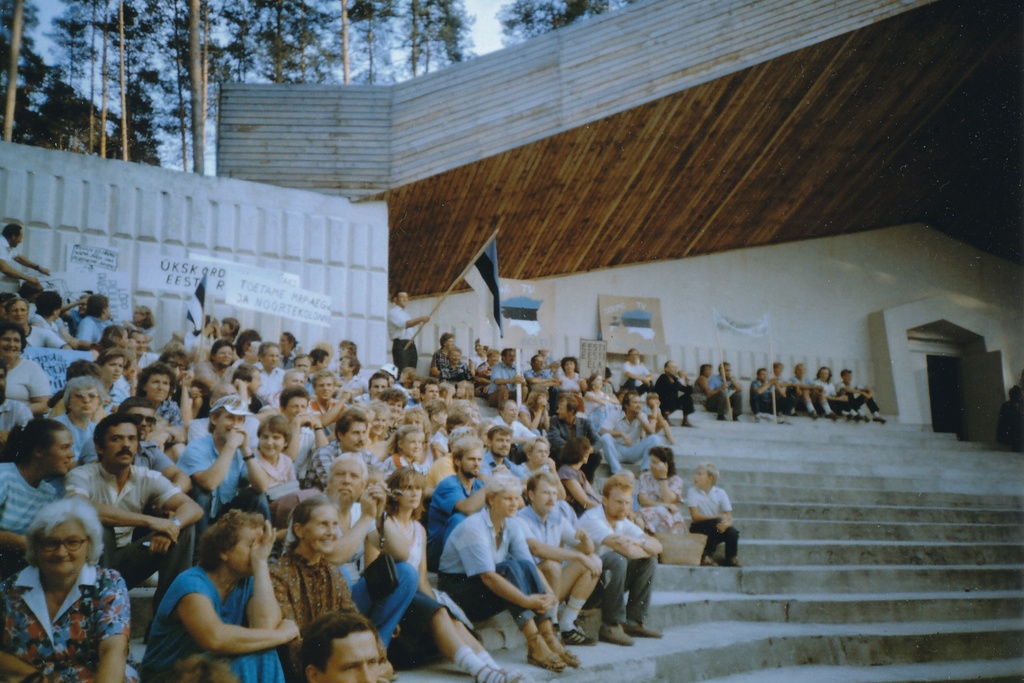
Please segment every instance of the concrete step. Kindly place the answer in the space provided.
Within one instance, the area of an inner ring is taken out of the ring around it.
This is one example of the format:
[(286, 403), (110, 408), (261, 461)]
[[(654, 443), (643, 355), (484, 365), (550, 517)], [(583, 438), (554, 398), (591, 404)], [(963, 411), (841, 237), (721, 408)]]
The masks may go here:
[(935, 507), (920, 507), (889, 505), (846, 505), (832, 504), (763, 502), (743, 501), (742, 507), (745, 516), (752, 519), (765, 518), (822, 521), (866, 521), (880, 523), (908, 523), (912, 522), (978, 524), (1024, 524), (1024, 511), (1018, 509)]
[[(787, 418), (788, 424), (774, 424), (769, 421), (755, 422), (752, 416), (743, 415), (739, 422), (718, 422), (713, 415), (699, 411), (689, 419), (697, 427), (692, 429), (673, 426), (673, 436), (679, 434), (682, 438), (676, 441), (688, 440), (696, 442), (706, 439), (726, 439), (734, 441), (756, 440), (762, 442), (798, 441), (807, 444), (824, 444), (843, 445), (851, 443), (895, 448), (935, 448), (947, 452), (973, 452), (984, 451), (1001, 452), (995, 443), (960, 441), (952, 434), (937, 434), (930, 431), (923, 431), (916, 425), (902, 425), (890, 420), (884, 425), (876, 423), (849, 423), (842, 419), (833, 423), (826, 419), (813, 420), (805, 417)], [(678, 416), (670, 421), (676, 426)]]
[(734, 505), (745, 500), (759, 501), (772, 500), (804, 504), (874, 505), (972, 508), (979, 505), (985, 508), (1024, 509), (1024, 496), (1019, 495), (1020, 482), (1008, 481), (984, 497), (974, 494), (943, 490), (923, 492), (919, 491), (880, 491), (869, 489), (843, 488), (814, 488), (774, 485), (740, 484), (723, 486)]
[(834, 683), (958, 683), (976, 682), (995, 683), (1020, 683), (1024, 678), (1024, 660), (1016, 659), (948, 662), (947, 661), (909, 664), (861, 666), (814, 666), (788, 667), (750, 672), (707, 680), (706, 683), (820, 683), (825, 680)]
[(1024, 528), (1016, 524), (966, 526), (962, 524), (914, 523), (891, 523), (770, 519), (748, 519), (743, 513), (742, 507), (734, 505), (734, 514), (737, 528), (743, 537), (779, 540), (793, 539), (804, 540), (837, 540), (917, 541), (982, 542), (1020, 542), (1024, 537)]
[(802, 593), (830, 593), (834, 594), (869, 593), (883, 588), (889, 592), (1021, 590), (1024, 585), (1024, 567), (1017, 565), (955, 565), (941, 566), (893, 565), (871, 566), (856, 565), (836, 566), (806, 565), (804, 566), (727, 568), (705, 567), (659, 566), (655, 582), (656, 590), (675, 591), (740, 593), (755, 595)]
[(1005, 564), (1024, 565), (1024, 547), (1018, 543), (955, 543), (939, 541), (931, 542), (901, 542), (836, 540), (810, 541), (745, 539), (741, 545), (743, 562), (748, 566), (829, 565), (890, 565), (895, 564), (938, 565), (968, 565)]
[[(866, 667), (882, 663), (890, 665), (923, 662), (1018, 661), (1024, 653), (1018, 619), (936, 622), (836, 624), (799, 624), (719, 622), (677, 626), (666, 630), (664, 639), (638, 639), (633, 647), (621, 647), (601, 643), (594, 647), (573, 649), (585, 664), (578, 670), (569, 669), (558, 675), (535, 668), (524, 669), (537, 681), (550, 680), (573, 683), (604, 683), (609, 681), (660, 682), (705, 681), (733, 675), (763, 673), (797, 662), (812, 662), (820, 666), (843, 666)], [(449, 665), (415, 671), (415, 681), (439, 681), (454, 671)], [(515, 660), (522, 651), (521, 635), (509, 653), (499, 653), (503, 661)]]
[(656, 628), (667, 629), (683, 624), (696, 624), (726, 621), (837, 624), (972, 620), (1001, 619), (1019, 619), (1024, 610), (1024, 594), (1020, 591), (934, 592), (881, 593), (748, 595), (733, 593), (716, 593), (655, 591), (647, 621)]
[[(879, 466), (870, 476), (839, 469), (827, 472), (798, 472), (782, 470), (755, 470), (731, 469), (726, 460), (712, 459), (720, 471), (718, 485), (728, 491), (737, 486), (774, 487), (797, 489), (820, 489), (832, 490), (842, 488), (874, 493), (897, 493), (909, 495), (958, 495), (977, 503), (994, 496), (1007, 499), (1012, 507), (1021, 507), (1024, 501), (1021, 497), (1018, 482), (1024, 481), (1024, 470), (1000, 473), (993, 473), (967, 478), (957, 471), (910, 472), (911, 468), (897, 465)], [(688, 487), (692, 484), (693, 473), (700, 461), (681, 463), (677, 455), (676, 462), (677, 473)], [(627, 467), (635, 474), (640, 474), (639, 464)], [(610, 472), (602, 465), (598, 471), (607, 477)]]

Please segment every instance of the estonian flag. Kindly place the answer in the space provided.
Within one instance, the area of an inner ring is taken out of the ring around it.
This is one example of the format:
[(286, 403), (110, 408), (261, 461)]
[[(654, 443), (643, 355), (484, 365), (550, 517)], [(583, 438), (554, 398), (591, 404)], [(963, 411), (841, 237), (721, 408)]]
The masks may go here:
[(468, 270), (464, 278), (470, 285), (485, 301), (485, 309), (488, 313), (488, 322), (492, 322), (497, 326), (498, 336), (503, 338), (503, 327), (501, 309), (501, 300), (499, 288), (498, 263), (496, 244), (496, 239), (492, 239), (474, 263)]
[(193, 324), (193, 334), (197, 335), (201, 334), (203, 327), (205, 300), (205, 293), (207, 281), (207, 277), (205, 273), (196, 289), (194, 294), (188, 305), (187, 312), (187, 319)]

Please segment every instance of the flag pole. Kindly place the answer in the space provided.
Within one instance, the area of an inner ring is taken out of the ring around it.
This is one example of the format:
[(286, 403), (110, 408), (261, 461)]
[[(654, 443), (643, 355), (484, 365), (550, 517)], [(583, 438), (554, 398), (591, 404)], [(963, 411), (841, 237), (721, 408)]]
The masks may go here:
[[(521, 374), (521, 359), (522, 351), (521, 347), (516, 349), (515, 371), (517, 376)], [(516, 398), (517, 410), (522, 404), (522, 387), (517, 381), (516, 386)]]
[[(772, 389), (772, 402), (774, 423), (778, 424), (779, 420), (777, 405), (778, 377), (775, 377), (776, 382)], [(774, 366), (773, 337), (773, 330), (769, 316), (769, 367)]]
[[(427, 316), (429, 318), (433, 316), (444, 301), (450, 294), (456, 286), (470, 270), (474, 267), (477, 260), (497, 236), (499, 231), (497, 228), (470, 260), (469, 264), (451, 284), (438, 300)], [(405, 347), (407, 349), (413, 344), (416, 338), (423, 329), (426, 323), (421, 323), (412, 337), (407, 343)]]
[(719, 356), (719, 363), (718, 368), (723, 384), (723, 388), (727, 405), (727, 412), (730, 422), (733, 418), (728, 383), (727, 385), (724, 370), (724, 357), (722, 351), (718, 321), (715, 318), (714, 323), (716, 340), (716, 344)]

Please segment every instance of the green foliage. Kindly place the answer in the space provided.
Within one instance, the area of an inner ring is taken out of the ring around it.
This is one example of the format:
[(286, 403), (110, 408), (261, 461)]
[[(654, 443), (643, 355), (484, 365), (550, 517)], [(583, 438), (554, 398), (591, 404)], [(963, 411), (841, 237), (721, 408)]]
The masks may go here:
[(502, 6), (498, 15), (502, 28), (506, 44), (513, 44), (568, 25), (577, 21), (608, 12), (636, 2), (636, 0), (513, 0), (513, 2)]

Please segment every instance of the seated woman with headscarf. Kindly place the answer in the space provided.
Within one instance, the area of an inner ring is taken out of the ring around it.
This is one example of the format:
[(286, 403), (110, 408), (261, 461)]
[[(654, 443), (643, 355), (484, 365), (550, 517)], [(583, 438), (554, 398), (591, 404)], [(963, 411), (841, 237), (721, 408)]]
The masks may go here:
[(83, 500), (63, 499), (49, 504), (39, 510), (26, 532), (26, 557), (29, 567), (0, 583), (0, 677), (33, 682), (51, 681), (121, 683), (137, 683), (138, 675), (127, 663), (130, 622), (130, 604), (127, 587), (117, 571), (96, 566), (103, 549), (103, 529), (95, 509)]

